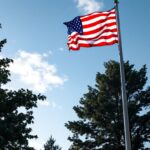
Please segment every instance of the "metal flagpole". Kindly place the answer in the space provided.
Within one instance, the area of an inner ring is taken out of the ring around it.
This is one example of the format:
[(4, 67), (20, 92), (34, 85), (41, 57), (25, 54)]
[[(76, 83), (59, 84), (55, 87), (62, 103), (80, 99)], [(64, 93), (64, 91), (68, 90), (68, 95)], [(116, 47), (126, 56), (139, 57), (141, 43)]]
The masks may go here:
[(125, 142), (125, 149), (127, 150), (131, 150), (131, 143), (130, 138), (129, 125), (128, 110), (126, 91), (125, 82), (125, 78), (124, 63), (123, 59), (122, 44), (121, 36), (120, 27), (119, 9), (118, 6), (119, 0), (114, 0), (114, 1), (116, 5), (116, 14), (117, 18), (118, 32), (119, 38), (118, 36), (119, 40), (118, 47), (120, 58), (120, 68), (121, 84), (122, 99), (123, 111), (124, 126)]

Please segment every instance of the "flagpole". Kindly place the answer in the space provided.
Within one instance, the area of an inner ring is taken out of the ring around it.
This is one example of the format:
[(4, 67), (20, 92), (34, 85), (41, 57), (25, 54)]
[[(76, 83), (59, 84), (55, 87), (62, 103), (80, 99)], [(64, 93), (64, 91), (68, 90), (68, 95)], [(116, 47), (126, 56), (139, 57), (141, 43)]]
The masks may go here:
[(125, 142), (125, 149), (127, 150), (131, 150), (131, 144), (130, 137), (129, 124), (128, 109), (128, 105), (126, 91), (125, 82), (125, 78), (124, 63), (123, 59), (122, 44), (121, 36), (120, 23), (119, 10), (118, 6), (119, 0), (114, 0), (114, 1), (116, 5), (116, 10), (117, 22), (118, 30), (119, 38), (118, 36), (119, 40), (118, 47), (120, 59), (120, 68), (121, 84), (122, 99), (123, 111), (124, 126)]

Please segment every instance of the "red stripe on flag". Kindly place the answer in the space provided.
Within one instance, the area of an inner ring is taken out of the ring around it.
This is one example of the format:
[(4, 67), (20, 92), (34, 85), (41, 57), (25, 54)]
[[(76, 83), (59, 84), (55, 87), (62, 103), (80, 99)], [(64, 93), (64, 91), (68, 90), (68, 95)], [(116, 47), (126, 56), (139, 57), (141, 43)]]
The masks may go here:
[[(100, 32), (102, 30), (106, 27), (107, 28), (107, 27), (111, 27), (116, 25), (116, 22), (112, 23), (105, 24), (105, 25), (94, 30), (92, 30), (87, 32), (83, 32), (83, 35), (88, 35)], [(114, 29), (106, 29), (110, 31), (111, 30), (112, 30)]]
[(99, 24), (105, 23), (105, 22), (109, 20), (113, 20), (114, 19), (115, 21), (116, 17), (110, 17), (105, 19), (104, 19), (96, 21), (96, 22), (85, 25), (83, 25), (83, 28), (87, 28), (95, 26)]
[(92, 13), (88, 15), (82, 16), (80, 16), (80, 18), (82, 25), (83, 34), (77, 33), (79, 32), (73, 31), (68, 37), (68, 45), (69, 49), (74, 50), (78, 50), (82, 47), (91, 47), (100, 46), (111, 45), (117, 43), (118, 43), (118, 37), (117, 24), (115, 12), (115, 8), (111, 10), (106, 12), (100, 12)]
[(83, 36), (82, 36), (77, 33), (75, 35), (71, 36), (70, 35), (68, 41), (69, 39), (69, 41), (73, 39), (76, 40), (74, 39), (79, 40), (77, 39), (84, 40), (94, 40), (95, 38), (95, 40), (100, 36), (104, 33), (111, 32), (112, 32), (112, 34), (118, 31), (116, 30), (118, 29), (114, 29), (110, 30), (107, 29), (105, 30), (101, 33), (101, 35), (99, 35), (93, 38), (83, 38)]
[[(113, 34), (106, 36), (102, 36), (96, 39), (98, 40), (94, 41), (93, 42), (92, 44), (95, 45), (97, 45), (94, 43), (100, 40), (107, 40), (113, 38), (113, 37), (117, 39), (118, 36), (114, 34), (112, 35)], [(79, 38), (75, 41), (71, 41), (73, 42), (68, 43), (68, 45), (72, 45), (72, 44), (76, 45), (80, 42), (78, 41), (83, 39)], [(89, 41), (90, 41), (90, 40), (89, 39)], [(92, 41), (92, 40), (91, 39), (91, 41)], [(90, 44), (91, 46), (91, 43)]]
[(102, 42), (96, 45), (84, 44), (77, 45), (79, 46), (76, 48), (73, 47), (69, 47), (70, 50), (76, 51), (80, 50), (81, 47), (87, 47), (85, 48), (94, 47), (101, 46), (112, 45), (119, 42), (117, 41), (119, 40), (114, 40), (111, 42)]
[(108, 14), (98, 13), (100, 14), (89, 15), (88, 17), (84, 18), (81, 17), (80, 20), (81, 18), (82, 22), (84, 21), (88, 21), (92, 19), (94, 19), (100, 17), (109, 17), (109, 16), (114, 14), (115, 16), (115, 12), (112, 12)]

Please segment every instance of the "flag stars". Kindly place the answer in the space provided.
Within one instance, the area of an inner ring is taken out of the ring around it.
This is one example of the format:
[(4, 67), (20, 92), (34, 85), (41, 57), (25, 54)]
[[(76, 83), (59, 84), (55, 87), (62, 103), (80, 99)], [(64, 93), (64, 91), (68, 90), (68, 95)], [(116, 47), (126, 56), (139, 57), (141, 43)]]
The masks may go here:
[(71, 21), (70, 22), (66, 22), (65, 25), (67, 25), (68, 29), (68, 33), (69, 35), (73, 32), (78, 32), (81, 36), (83, 33), (82, 24), (80, 18), (81, 17), (77, 17), (75, 18)]

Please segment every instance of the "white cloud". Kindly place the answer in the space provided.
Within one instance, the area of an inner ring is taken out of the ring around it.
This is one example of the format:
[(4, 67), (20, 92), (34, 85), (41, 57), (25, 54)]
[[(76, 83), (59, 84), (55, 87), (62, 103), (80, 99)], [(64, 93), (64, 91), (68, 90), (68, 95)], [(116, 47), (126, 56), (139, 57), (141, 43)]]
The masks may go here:
[(45, 60), (46, 55), (37, 53), (32, 53), (21, 50), (17, 52), (19, 53), (18, 54), (17, 57), (13, 59), (14, 61), (15, 62), (10, 65), (10, 70), (12, 75), (14, 76), (15, 75), (19, 81), (17, 82), (20, 82), (25, 85), (30, 89), (34, 91), (41, 92), (45, 92), (49, 89), (51, 89), (54, 87), (60, 86), (64, 84), (64, 83), (67, 79), (66, 77), (62, 77), (57, 74), (57, 70), (55, 65), (49, 64), (48, 61)]
[(46, 100), (44, 101), (38, 101), (38, 104), (42, 106), (50, 106), (50, 102)]
[(44, 101), (38, 101), (38, 103), (41, 107), (42, 106), (50, 107), (54, 109), (56, 108), (60, 109), (63, 108), (55, 103), (57, 102), (51, 101), (46, 100)]
[(96, 0), (75, 0), (75, 1), (77, 4), (77, 8), (81, 11), (85, 13), (91, 13), (97, 11), (99, 11), (104, 5), (104, 3), (103, 2), (99, 2)]
[(63, 49), (62, 47), (58, 49), (62, 52), (64, 51), (64, 48)]
[(47, 53), (43, 53), (43, 57), (48, 57), (48, 54)]
[(52, 55), (53, 53), (50, 49), (48, 52), (48, 55)]
[(33, 147), (37, 150), (43, 150), (43, 148), (44, 142), (41, 142), (41, 141), (37, 139), (38, 140), (29, 140), (29, 146)]

